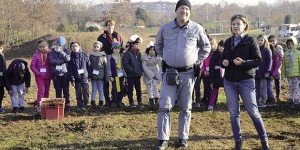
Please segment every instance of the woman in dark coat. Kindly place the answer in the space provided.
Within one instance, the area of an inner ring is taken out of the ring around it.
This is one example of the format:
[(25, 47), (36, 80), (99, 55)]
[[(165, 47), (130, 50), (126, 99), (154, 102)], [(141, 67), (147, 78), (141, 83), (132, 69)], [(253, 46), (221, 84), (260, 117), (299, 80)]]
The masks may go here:
[(240, 98), (241, 98), (246, 109), (256, 129), (260, 139), (262, 145), (262, 149), (266, 150), (270, 149), (268, 142), (268, 137), (264, 125), (262, 118), (259, 112), (256, 100), (255, 83), (255, 73), (256, 69), (262, 61), (262, 58), (258, 44), (256, 39), (248, 34), (249, 26), (248, 21), (245, 16), (237, 14), (239, 15), (234, 15), (231, 19), (231, 30), (233, 35), (225, 41), (223, 56), (221, 66), (225, 69), (224, 82), (224, 86), (227, 104), (227, 106), (230, 112), (230, 118), (233, 135), (235, 142), (235, 150), (242, 150), (242, 133), (240, 123), (240, 106), (239, 102)]

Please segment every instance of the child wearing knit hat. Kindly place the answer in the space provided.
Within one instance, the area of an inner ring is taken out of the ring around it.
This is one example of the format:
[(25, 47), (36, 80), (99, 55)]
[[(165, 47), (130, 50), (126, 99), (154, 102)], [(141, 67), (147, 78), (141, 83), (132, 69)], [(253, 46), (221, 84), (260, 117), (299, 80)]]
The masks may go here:
[(112, 108), (116, 107), (120, 108), (124, 108), (125, 105), (122, 102), (122, 100), (124, 96), (124, 82), (126, 73), (123, 67), (122, 61), (122, 57), (120, 54), (121, 46), (120, 42), (116, 42), (118, 41), (112, 43), (112, 50), (113, 52), (110, 59), (110, 72), (111, 72), (110, 76), (110, 80), (112, 83), (112, 99), (111, 106)]
[(69, 97), (70, 97), (69, 91), (69, 87), (70, 83), (69, 84), (68, 70), (67, 65), (70, 60), (70, 54), (69, 50), (65, 47), (66, 43), (66, 41), (65, 37), (61, 36), (56, 39), (55, 44), (50, 48), (52, 49), (49, 54), (49, 62), (51, 66), (52, 72), (52, 78), (56, 96), (56, 98), (65, 98), (65, 111), (69, 111), (70, 109), (70, 101)]

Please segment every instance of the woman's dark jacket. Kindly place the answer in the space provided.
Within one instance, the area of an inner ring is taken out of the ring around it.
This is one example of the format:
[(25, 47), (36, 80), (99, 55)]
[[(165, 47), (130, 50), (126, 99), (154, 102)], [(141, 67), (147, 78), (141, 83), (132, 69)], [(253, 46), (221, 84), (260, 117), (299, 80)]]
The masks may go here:
[[(225, 68), (225, 74), (224, 78), (229, 81), (234, 82), (240, 81), (242, 80), (251, 79), (255, 77), (255, 72), (256, 72), (255, 68), (259, 66), (259, 65), (262, 61), (262, 58), (260, 50), (256, 39), (251, 36), (247, 34), (246, 34), (239, 43), (235, 46), (234, 45), (234, 38), (233, 36), (226, 40), (225, 42), (223, 54), (223, 58), (221, 62), (225, 59), (229, 60), (229, 65), (226, 67), (221, 64), (222, 67)], [(233, 63), (233, 60), (237, 58), (238, 57), (246, 61), (240, 66), (238, 66)]]
[(118, 33), (114, 31), (112, 34), (112, 36), (109, 35), (108, 31), (104, 31), (97, 39), (97, 41), (100, 41), (101, 42), (103, 46), (102, 49), (104, 50), (107, 55), (111, 55), (113, 52), (111, 48), (112, 44), (112, 42), (116, 41), (120, 42), (122, 48), (123, 43), (123, 39), (122, 38)]

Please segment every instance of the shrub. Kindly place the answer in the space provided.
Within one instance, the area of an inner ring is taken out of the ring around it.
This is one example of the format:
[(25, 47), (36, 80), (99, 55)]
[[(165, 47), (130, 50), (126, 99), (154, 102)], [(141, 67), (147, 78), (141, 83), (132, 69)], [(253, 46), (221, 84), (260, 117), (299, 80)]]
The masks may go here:
[(94, 26), (89, 26), (87, 29), (88, 32), (93, 32), (101, 30), (98, 28), (100, 27)]
[(60, 32), (77, 32), (78, 30), (78, 25), (74, 24), (60, 24), (58, 27), (57, 31)]

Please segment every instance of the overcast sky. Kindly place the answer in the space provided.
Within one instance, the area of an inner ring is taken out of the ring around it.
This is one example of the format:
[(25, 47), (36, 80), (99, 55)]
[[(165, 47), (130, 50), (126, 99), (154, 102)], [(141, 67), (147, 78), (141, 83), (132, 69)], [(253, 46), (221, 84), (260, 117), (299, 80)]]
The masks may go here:
[[(259, 1), (265, 1), (270, 4), (272, 4), (277, 0), (191, 0), (189, 1), (193, 4), (191, 5), (199, 4), (210, 3), (214, 4), (222, 2), (220, 1), (225, 1), (229, 3), (235, 3), (243, 5), (257, 5)], [(78, 2), (80, 1), (81, 2), (87, 3), (91, 2), (93, 4), (97, 4), (105, 2), (110, 2), (113, 0), (74, 0)], [(132, 0), (132, 2), (150, 2), (165, 1), (172, 2), (176, 3), (178, 0)], [(300, 1), (298, 0), (289, 0), (292, 1)], [(283, 0), (281, 1), (286, 1), (284, 0)]]

